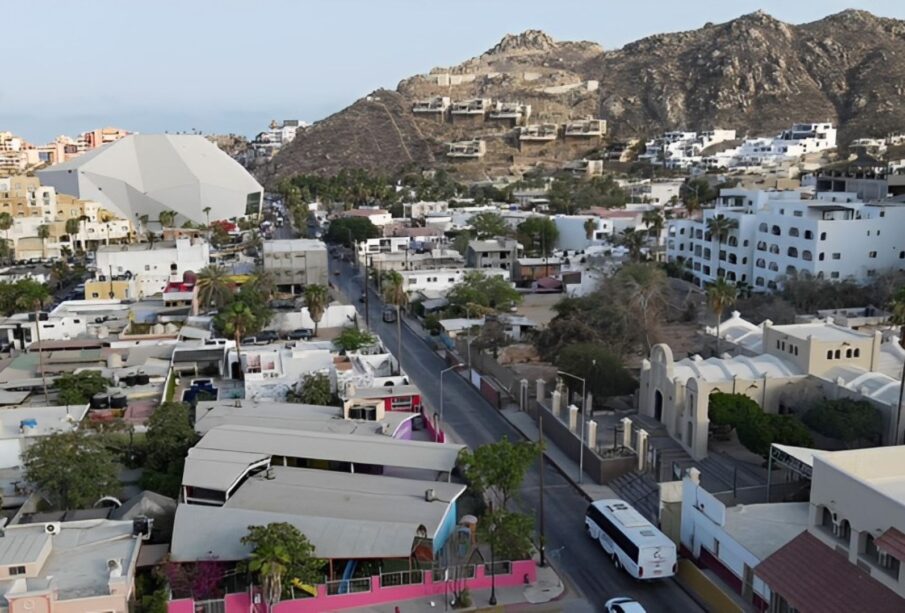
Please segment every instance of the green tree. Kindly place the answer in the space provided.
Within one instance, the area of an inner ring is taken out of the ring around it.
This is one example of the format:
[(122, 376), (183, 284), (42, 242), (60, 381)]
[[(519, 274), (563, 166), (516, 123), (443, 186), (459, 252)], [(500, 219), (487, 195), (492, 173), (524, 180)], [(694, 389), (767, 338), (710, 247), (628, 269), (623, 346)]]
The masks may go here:
[(285, 595), (289, 595), (291, 586), (298, 584), (314, 584), (321, 578), (324, 561), (315, 557), (315, 549), (306, 536), (290, 523), (271, 523), (264, 526), (254, 525), (248, 527), (248, 534), (242, 537), (241, 542), (252, 548), (247, 568), (261, 580), (264, 595), (269, 605), (276, 603)]
[(366, 330), (361, 330), (354, 326), (344, 328), (333, 342), (342, 350), (346, 352), (355, 351), (359, 349), (376, 343), (377, 339), (375, 336)]
[(46, 224), (42, 224), (37, 227), (37, 237), (41, 239), (42, 245), (42, 259), (47, 259), (46, 250), (46, 241), (50, 236), (50, 226)]
[(402, 371), (402, 334), (401, 330), (402, 320), (402, 315), (401, 310), (408, 302), (408, 294), (405, 289), (405, 282), (404, 277), (397, 271), (393, 270), (387, 272), (384, 278), (383, 287), (384, 300), (386, 304), (395, 306), (396, 312), (397, 336), (397, 362), (400, 375)]
[(97, 500), (106, 495), (119, 495), (120, 485), (117, 479), (117, 469), (113, 454), (105, 447), (103, 439), (98, 436), (92, 436), (81, 430), (75, 430), (37, 438), (22, 454), (26, 479), (37, 488), (46, 499), (57, 509), (75, 509), (93, 506)]
[(217, 309), (221, 308), (230, 301), (233, 295), (232, 291), (227, 281), (228, 272), (225, 268), (219, 265), (213, 264), (205, 267), (198, 273), (196, 284), (199, 306), (205, 309), (213, 305)]
[(153, 412), (148, 421), (146, 440), (146, 460), (144, 466), (143, 484), (146, 488), (171, 497), (178, 497), (185, 460), (189, 449), (197, 442), (198, 438), (190, 422), (190, 409), (187, 404), (179, 402), (164, 402)]
[(0, 230), (4, 230), (5, 242), (9, 245), (9, 231), (12, 226), (14, 221), (12, 215), (7, 212), (2, 212), (0, 215)]
[(590, 218), (586, 219), (583, 225), (587, 240), (593, 240), (594, 235), (598, 228), (598, 220), (595, 216)]
[(99, 371), (91, 370), (84, 370), (78, 373), (63, 373), (55, 380), (55, 387), (57, 388), (59, 401), (67, 405), (85, 405), (96, 394), (105, 392), (112, 383), (109, 379), (103, 377)]
[(300, 401), (305, 404), (328, 406), (333, 404), (333, 394), (331, 390), (331, 383), (329, 377), (323, 373), (310, 373), (304, 376), (299, 397)]
[(325, 241), (331, 243), (338, 243), (350, 248), (356, 243), (372, 238), (376, 238), (380, 236), (380, 231), (370, 220), (364, 217), (345, 217), (332, 220), (324, 239)]
[(202, 210), (205, 215), (206, 219), (206, 224), (208, 228), (209, 230), (211, 226), (210, 215), (212, 208), (209, 206), (205, 206)]
[(65, 223), (65, 231), (69, 238), (71, 244), (74, 244), (80, 229), (81, 229), (81, 221), (77, 218), (68, 218)]
[(40, 328), (40, 312), (49, 299), (50, 295), (48, 287), (31, 279), (24, 279), (16, 283), (17, 296), (15, 305), (20, 308), (34, 311), (34, 327), (38, 352), (39, 365), (43, 388), (45, 403), (48, 403), (48, 390), (45, 367), (45, 353), (41, 347)]
[(527, 559), (531, 554), (533, 545), (532, 536), (534, 529), (534, 517), (494, 506), (492, 510), (484, 515), (478, 525), (478, 531), (479, 539), (493, 547), (495, 560), (518, 560)]
[(316, 284), (312, 284), (305, 287), (304, 300), (310, 316), (315, 325), (314, 335), (317, 335), (319, 324), (325, 313), (328, 303), (329, 296), (327, 288), (322, 285)]
[(499, 348), (510, 344), (510, 339), (506, 332), (504, 327), (497, 319), (490, 316), (486, 316), (484, 325), (480, 327), (480, 331), (478, 335), (471, 344), (479, 350), (490, 350), (496, 359)]
[(646, 210), (642, 215), (642, 223), (646, 226), (648, 234), (653, 237), (658, 237), (664, 226), (665, 220), (660, 210), (656, 209)]
[(511, 284), (508, 280), (495, 276), (489, 276), (478, 270), (467, 272), (461, 281), (452, 287), (447, 294), (447, 299), (452, 307), (464, 314), (466, 305), (476, 305), (492, 309), (507, 309), (510, 305), (521, 303), (522, 296)]
[(527, 471), (537, 459), (541, 449), (538, 443), (526, 441), (518, 441), (514, 444), (505, 436), (497, 442), (483, 445), (473, 451), (466, 449), (461, 452), (459, 462), (464, 472), (465, 478), (474, 491), (483, 494), (492, 501), (497, 508), (505, 509), (521, 486)]
[(239, 301), (230, 304), (225, 311), (220, 313), (215, 320), (216, 326), (226, 334), (232, 336), (236, 342), (237, 359), (240, 371), (242, 370), (241, 347), (241, 339), (245, 336), (249, 329), (256, 325), (255, 315), (249, 306)]
[(616, 243), (628, 250), (630, 259), (634, 262), (640, 262), (643, 257), (643, 248), (647, 241), (647, 236), (645, 232), (626, 227), (616, 238)]
[(540, 257), (545, 257), (552, 254), (559, 235), (555, 222), (547, 216), (532, 216), (517, 226), (517, 236), (528, 252)]
[(714, 189), (706, 178), (695, 178), (684, 183), (680, 189), (680, 197), (690, 217), (695, 212), (701, 209), (702, 205), (715, 199), (718, 195), (718, 191)]
[(499, 213), (491, 211), (485, 211), (475, 215), (469, 219), (469, 224), (477, 239), (488, 239), (498, 237), (506, 237), (512, 234), (510, 227)]
[(719, 355), (720, 343), (720, 330), (722, 315), (726, 308), (730, 307), (737, 301), (738, 295), (737, 288), (720, 276), (716, 281), (707, 288), (707, 299), (708, 305), (716, 318), (716, 351)]
[(726, 425), (736, 429), (739, 442), (750, 451), (766, 458), (773, 443), (807, 447), (813, 445), (813, 441), (807, 429), (797, 418), (789, 415), (765, 414), (755, 401), (742, 394), (729, 394), (717, 392), (710, 395), (708, 412), (710, 421), (716, 425)]
[(171, 210), (163, 210), (159, 213), (158, 218), (159, 223), (162, 229), (172, 226), (176, 216), (175, 212)]
[(871, 444), (879, 444), (882, 437), (883, 418), (878, 409), (867, 401), (842, 398), (836, 400), (826, 399), (821, 401), (804, 413), (802, 421), (813, 430), (825, 436), (842, 441), (850, 446), (856, 443), (863, 442)]
[[(562, 349), (558, 356), (557, 365), (559, 369), (585, 379), (587, 390), (597, 399), (601, 401), (607, 397), (620, 396), (633, 393), (638, 386), (637, 382), (624, 367), (620, 358), (609, 352), (605, 346), (596, 343), (586, 342), (568, 345)], [(578, 384), (567, 378), (565, 382), (580, 393), (580, 388), (574, 388)]]
[(738, 226), (738, 220), (726, 217), (722, 215), (718, 215), (707, 219), (706, 223), (707, 231), (711, 236), (711, 240), (715, 240), (719, 244), (725, 243), (732, 231), (737, 230)]

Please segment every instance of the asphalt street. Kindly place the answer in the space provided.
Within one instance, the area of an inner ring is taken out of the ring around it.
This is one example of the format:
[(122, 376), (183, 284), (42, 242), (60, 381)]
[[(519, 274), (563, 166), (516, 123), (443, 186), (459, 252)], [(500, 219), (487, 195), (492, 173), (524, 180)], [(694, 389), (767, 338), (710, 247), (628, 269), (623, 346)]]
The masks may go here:
[[(544, 467), (547, 556), (570, 589), (585, 599), (589, 605), (573, 600), (563, 601), (563, 610), (572, 611), (602, 610), (605, 600), (615, 596), (635, 597), (649, 612), (672, 611), (691, 612), (703, 610), (674, 581), (638, 582), (624, 572), (616, 570), (599, 545), (586, 537), (583, 521), (588, 501), (553, 467), (547, 462)], [(507, 437), (511, 440), (520, 440), (520, 434), (484, 400), (477, 390), (458, 375), (450, 373), (445, 376), (444, 384), (446, 429), (451, 440), (463, 443), (472, 448)], [(440, 406), (440, 388), (439, 373), (447, 365), (413, 330), (402, 324), (403, 347), (402, 366), (412, 381), (421, 391), (427, 405), (437, 412)], [(351, 265), (330, 258), (331, 281), (364, 316), (364, 305), (358, 302), (362, 284), (362, 275), (353, 273)], [(384, 323), (381, 318), (382, 303), (372, 287), (370, 295), (370, 327), (395, 355), (397, 346), (396, 324)], [(535, 467), (527, 474), (518, 503), (521, 511), (536, 515), (539, 502), (539, 468)], [(341, 271), (339, 277), (331, 274), (337, 270)]]

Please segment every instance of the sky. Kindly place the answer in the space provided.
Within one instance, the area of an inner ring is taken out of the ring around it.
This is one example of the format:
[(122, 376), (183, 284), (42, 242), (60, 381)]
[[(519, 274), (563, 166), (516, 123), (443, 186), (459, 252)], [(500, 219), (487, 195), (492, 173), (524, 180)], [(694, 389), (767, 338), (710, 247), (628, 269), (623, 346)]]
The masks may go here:
[(490, 48), (505, 34), (540, 28), (558, 40), (591, 40), (610, 50), (650, 34), (698, 28), (708, 22), (722, 22), (760, 9), (784, 21), (802, 24), (851, 7), (905, 20), (905, 3), (901, 0), (763, 0), (757, 3), (744, 0), (585, 0), (444, 0), (155, 0), (151, 2), (112, 0), (52, 0), (20, 2), (1, 0), (0, 21), (17, 26), (5, 28), (0, 48), (8, 59), (0, 69), (0, 131), (10, 131), (36, 143), (108, 125), (145, 133), (198, 130), (208, 133), (235, 133), (253, 137), (273, 119), (320, 120), (379, 87), (394, 88), (400, 80), (438, 66), (453, 66)]

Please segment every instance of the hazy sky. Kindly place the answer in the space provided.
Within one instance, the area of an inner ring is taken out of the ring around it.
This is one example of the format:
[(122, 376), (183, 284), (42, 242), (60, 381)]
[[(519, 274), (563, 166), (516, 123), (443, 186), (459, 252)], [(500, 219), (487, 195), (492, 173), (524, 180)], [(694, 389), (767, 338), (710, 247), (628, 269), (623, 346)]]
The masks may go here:
[(696, 28), (709, 21), (720, 22), (759, 9), (792, 23), (808, 22), (853, 6), (879, 15), (905, 19), (905, 3), (901, 0), (763, 0), (757, 3), (744, 0), (583, 0), (455, 0), (313, 0), (156, 0), (145, 2), (114, 0), (3, 0), (0, 4), (0, 21), (16, 26), (5, 28), (0, 48), (7, 59), (0, 70), (0, 131), (9, 130), (39, 144), (61, 133), (72, 134), (107, 124), (143, 132), (196, 130), (254, 135), (273, 118), (296, 118), (312, 121), (325, 117), (378, 87), (394, 88), (401, 78), (460, 62), (491, 47), (505, 34), (538, 27), (560, 40), (592, 40), (609, 49), (653, 33)]

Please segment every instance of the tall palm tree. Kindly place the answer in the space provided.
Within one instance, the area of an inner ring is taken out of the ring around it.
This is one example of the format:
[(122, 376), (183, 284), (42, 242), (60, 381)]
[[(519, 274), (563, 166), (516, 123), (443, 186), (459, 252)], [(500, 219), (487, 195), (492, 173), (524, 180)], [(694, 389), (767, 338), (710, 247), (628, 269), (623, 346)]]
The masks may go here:
[[(40, 331), (40, 311), (46, 303), (50, 295), (48, 288), (44, 285), (35, 281), (29, 279), (18, 283), (19, 295), (17, 299), (17, 307), (33, 311), (35, 319), (35, 335), (37, 344), (39, 348), (41, 344)], [(48, 403), (48, 391), (44, 359), (44, 351), (39, 349), (38, 354), (40, 371), (42, 380), (44, 397), (45, 403)]]
[(402, 356), (401, 309), (408, 301), (408, 295), (404, 287), (405, 283), (404, 277), (397, 271), (391, 270), (385, 276), (383, 284), (384, 299), (387, 304), (393, 304), (396, 308), (397, 338), (397, 362), (400, 376), (402, 372)]
[(40, 224), (37, 229), (37, 236), (41, 239), (42, 243), (42, 259), (46, 259), (46, 241), (50, 234), (50, 229), (49, 225), (45, 224)]
[(283, 579), (292, 561), (288, 549), (282, 544), (269, 542), (262, 546), (258, 546), (251, 554), (248, 566), (249, 570), (260, 574), (262, 581), (262, 588), (269, 607), (271, 607), (281, 599)]
[(642, 213), (642, 221), (645, 225), (649, 234), (654, 237), (659, 237), (665, 222), (662, 213), (657, 209), (652, 209)]
[(169, 210), (164, 210), (159, 213), (158, 220), (160, 224), (162, 229), (167, 227), (171, 227), (175, 219), (176, 215), (175, 211)]
[(707, 229), (711, 236), (711, 239), (716, 241), (721, 244), (727, 240), (732, 230), (738, 229), (738, 220), (729, 218), (722, 215), (718, 215), (708, 219), (706, 223)]
[[(891, 312), (890, 323), (899, 327), (899, 343), (902, 348), (905, 348), (905, 288), (900, 288), (893, 296), (889, 306)], [(897, 410), (895, 414), (892, 444), (898, 444), (898, 432), (900, 424), (903, 398), (903, 393), (905, 393), (905, 369), (904, 367), (900, 380), (900, 386)]]
[(70, 244), (74, 245), (75, 241), (78, 237), (79, 232), (81, 225), (79, 218), (68, 218), (65, 223), (65, 230), (67, 235), (69, 236)]
[(312, 284), (305, 287), (304, 300), (310, 316), (315, 325), (314, 335), (317, 336), (319, 324), (322, 319), (327, 307), (328, 301), (328, 291), (325, 286), (317, 284)]
[(208, 228), (210, 228), (210, 213), (212, 209), (210, 206), (205, 206), (202, 210), (206, 216), (206, 220)]
[(584, 222), (583, 226), (586, 236), (587, 240), (593, 240), (594, 234), (598, 227), (598, 221), (594, 218), (589, 218)]
[(0, 215), (0, 230), (3, 230), (5, 234), (5, 241), (8, 245), (9, 241), (9, 237), (8, 234), (9, 230), (12, 226), (14, 221), (12, 215), (7, 212), (2, 212)]
[(224, 267), (217, 265), (209, 265), (202, 269), (198, 274), (196, 284), (199, 306), (207, 308), (212, 305), (219, 309), (223, 307), (229, 300), (232, 295), (231, 290), (226, 280), (227, 276), (227, 271)]
[(720, 276), (707, 290), (707, 301), (717, 320), (716, 327), (717, 338), (716, 343), (716, 352), (718, 356), (720, 352), (720, 332), (721, 318), (725, 309), (733, 305), (736, 301), (738, 297), (738, 292), (737, 288)]
[(237, 301), (230, 304), (223, 317), (223, 327), (225, 333), (233, 336), (236, 344), (237, 356), (239, 372), (242, 372), (241, 351), (241, 340), (249, 329), (256, 324), (256, 320), (255, 315), (247, 305), (241, 302)]

